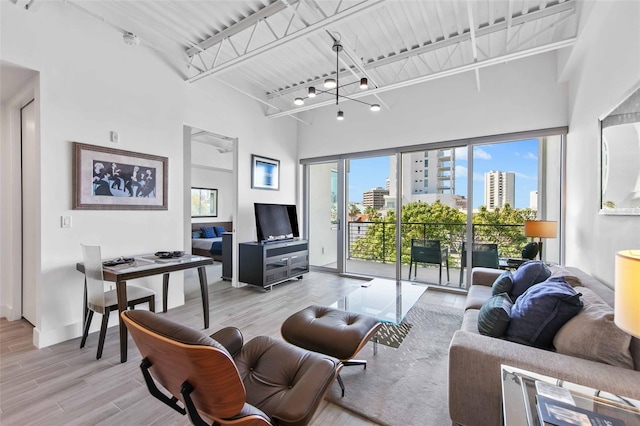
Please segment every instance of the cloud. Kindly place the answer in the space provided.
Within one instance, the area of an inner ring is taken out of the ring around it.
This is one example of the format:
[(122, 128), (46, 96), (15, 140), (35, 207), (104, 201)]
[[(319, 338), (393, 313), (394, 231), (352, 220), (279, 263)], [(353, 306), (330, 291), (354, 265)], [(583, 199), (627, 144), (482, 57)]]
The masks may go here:
[(479, 147), (474, 147), (474, 151), (473, 149), (474, 155), (474, 159), (479, 159), (488, 160), (492, 158), (492, 156), (486, 151)]
[[(456, 177), (462, 177), (466, 178), (468, 175), (468, 171), (467, 167), (459, 165), (456, 165), (455, 168), (455, 173)], [(456, 156), (457, 158), (457, 154), (456, 152)]]
[[(473, 152), (474, 159), (488, 160), (492, 158), (491, 154), (479, 147), (474, 147)], [(455, 152), (456, 160), (464, 161), (468, 159), (467, 154), (467, 147), (459, 147), (455, 148)]]

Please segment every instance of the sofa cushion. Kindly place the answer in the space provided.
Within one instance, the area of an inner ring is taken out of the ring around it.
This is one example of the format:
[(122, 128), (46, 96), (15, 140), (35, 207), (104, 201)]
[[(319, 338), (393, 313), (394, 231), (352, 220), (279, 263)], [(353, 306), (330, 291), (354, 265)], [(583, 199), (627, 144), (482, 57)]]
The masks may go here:
[(481, 334), (493, 337), (503, 337), (510, 322), (510, 314), (512, 306), (512, 302), (508, 294), (505, 292), (493, 296), (484, 304), (480, 310), (478, 317), (478, 329)]
[(515, 301), (511, 311), (511, 320), (505, 334), (509, 340), (540, 348), (547, 349), (552, 347), (553, 339), (558, 330), (581, 310), (583, 305), (578, 293), (565, 281), (560, 277), (555, 277), (543, 282), (532, 286), (528, 289)]
[(512, 276), (510, 271), (504, 271), (494, 282), (492, 286), (492, 295), (497, 295), (503, 293), (509, 293), (512, 289), (513, 285)]
[(527, 261), (521, 265), (512, 276), (513, 286), (510, 293), (512, 300), (516, 300), (521, 295), (530, 287), (533, 285), (544, 281), (551, 276), (551, 272), (544, 262), (540, 261)]
[(580, 313), (571, 319), (561, 328), (552, 340), (557, 352), (568, 355), (630, 369), (634, 369), (634, 363), (630, 351), (631, 336), (617, 327), (614, 322), (614, 310), (591, 290), (584, 287), (578, 287), (575, 289), (581, 293), (584, 307)]
[(207, 238), (208, 239), (212, 238), (216, 238), (217, 236), (213, 228), (214, 227), (205, 227), (201, 228), (203, 238)]
[(572, 287), (581, 286), (581, 281), (573, 272), (568, 269), (560, 265), (556, 265), (549, 268), (551, 272), (551, 277), (564, 277), (565, 281), (571, 285)]
[(492, 287), (483, 285), (472, 285), (468, 292), (465, 303), (465, 310), (472, 309), (480, 309), (483, 305), (492, 295)]

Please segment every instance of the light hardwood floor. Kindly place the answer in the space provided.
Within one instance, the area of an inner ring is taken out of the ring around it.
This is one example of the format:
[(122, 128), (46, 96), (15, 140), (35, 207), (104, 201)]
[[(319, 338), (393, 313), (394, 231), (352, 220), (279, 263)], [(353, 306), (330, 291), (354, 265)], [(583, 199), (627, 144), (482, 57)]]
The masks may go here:
[[(102, 360), (95, 360), (98, 332), (90, 334), (84, 349), (79, 348), (79, 338), (38, 350), (32, 344), (32, 326), (24, 320), (11, 322), (0, 318), (0, 425), (50, 424), (56, 425), (189, 425), (188, 418), (175, 412), (150, 396), (145, 386), (139, 369), (140, 357), (133, 341), (129, 339), (128, 362), (120, 364), (117, 327), (111, 327), (107, 334)], [(203, 332), (209, 334), (224, 326), (236, 326), (242, 331), (246, 341), (258, 335), (280, 336), (280, 324), (291, 314), (311, 304), (329, 305), (359, 287), (363, 281), (312, 271), (301, 280), (293, 280), (275, 287), (270, 293), (254, 287), (232, 288), (229, 283), (220, 281), (209, 285), (211, 327)], [(329, 402), (323, 402), (312, 421), (312, 425), (376, 425)], [(197, 294), (188, 293), (185, 305), (169, 310), (167, 317), (198, 330), (202, 329), (201, 301)], [(464, 302), (464, 296), (429, 290), (428, 295), (434, 303), (460, 307)], [(208, 272), (209, 278), (219, 276), (218, 265)]]

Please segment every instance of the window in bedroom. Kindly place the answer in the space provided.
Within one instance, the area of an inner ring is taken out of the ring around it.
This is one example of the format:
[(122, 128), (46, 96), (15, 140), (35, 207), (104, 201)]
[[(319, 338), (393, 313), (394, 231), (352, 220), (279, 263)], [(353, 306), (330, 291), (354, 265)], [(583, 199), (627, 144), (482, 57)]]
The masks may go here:
[(209, 188), (191, 188), (191, 217), (218, 217), (218, 190)]

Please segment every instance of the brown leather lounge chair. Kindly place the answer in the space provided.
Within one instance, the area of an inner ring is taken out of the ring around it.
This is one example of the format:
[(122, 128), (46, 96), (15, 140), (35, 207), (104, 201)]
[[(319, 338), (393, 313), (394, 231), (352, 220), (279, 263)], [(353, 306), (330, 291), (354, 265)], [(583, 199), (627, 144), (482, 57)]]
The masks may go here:
[[(307, 425), (342, 366), (338, 360), (332, 357), (308, 351), (266, 336), (259, 336), (243, 345), (242, 335), (237, 328), (227, 327), (209, 336), (148, 311), (122, 311), (122, 317), (143, 358), (141, 368), (148, 388), (152, 395), (182, 414), (188, 413), (192, 423), (196, 425), (209, 424), (201, 416), (205, 417), (211, 424), (230, 425)], [(156, 381), (172, 395), (168, 396), (155, 385)]]

